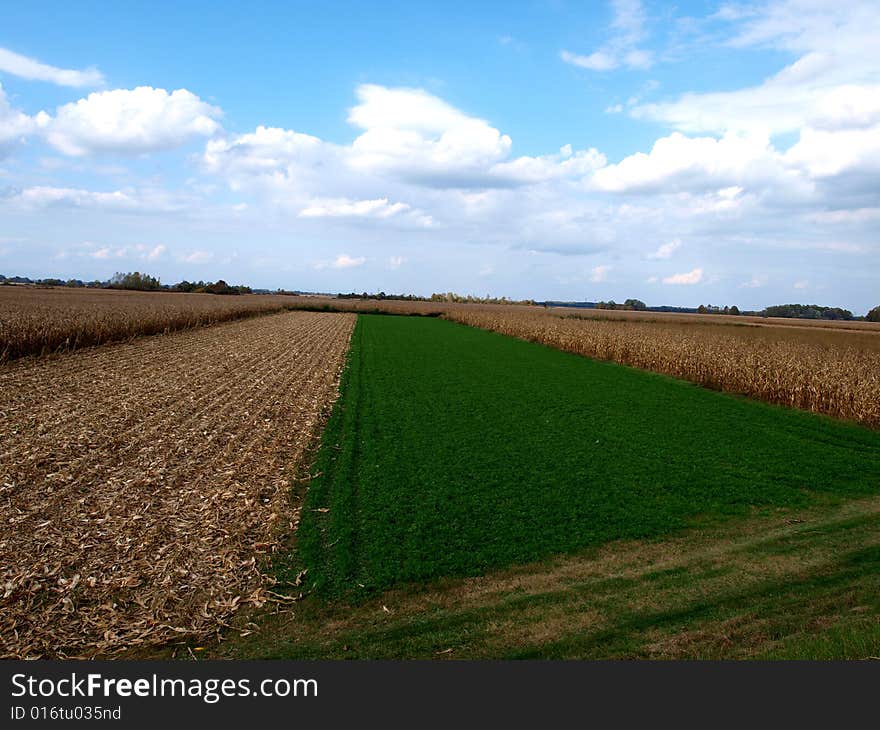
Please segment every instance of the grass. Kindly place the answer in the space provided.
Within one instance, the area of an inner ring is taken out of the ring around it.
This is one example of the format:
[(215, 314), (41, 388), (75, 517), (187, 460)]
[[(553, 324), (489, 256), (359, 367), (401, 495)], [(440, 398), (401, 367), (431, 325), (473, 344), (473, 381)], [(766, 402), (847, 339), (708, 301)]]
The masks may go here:
[(355, 602), (307, 596), (282, 613), (261, 616), (260, 630), (243, 638), (232, 635), (211, 654), (222, 657), (311, 659), (320, 658), (441, 658), (464, 659), (506, 658), (793, 659), (854, 659), (880, 656), (880, 497), (835, 504), (824, 498), (805, 510), (775, 509), (768, 513), (688, 530), (660, 540), (615, 541), (595, 548), (473, 577), (408, 583)]
[[(582, 357), (443, 320), (360, 315), (339, 400), (327, 428), (313, 472), (298, 537), (297, 568), (308, 568), (307, 587), (321, 596), (356, 604), (398, 584), (468, 576), (624, 540), (655, 540), (689, 527), (709, 527), (732, 517), (836, 503), (878, 492), (880, 485), (880, 434), (854, 425), (706, 390), (682, 381)], [(651, 623), (712, 618), (708, 607), (702, 612), (652, 616)], [(541, 649), (550, 655), (591, 654), (588, 646), (577, 644)], [(687, 580), (688, 575), (659, 575), (658, 580)], [(601, 646), (615, 645), (615, 637), (605, 637)]]

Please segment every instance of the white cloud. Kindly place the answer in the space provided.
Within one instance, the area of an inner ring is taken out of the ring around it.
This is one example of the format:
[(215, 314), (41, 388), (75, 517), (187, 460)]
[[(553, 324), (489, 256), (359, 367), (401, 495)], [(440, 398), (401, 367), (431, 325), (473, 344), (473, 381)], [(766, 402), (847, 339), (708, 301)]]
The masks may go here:
[(757, 85), (724, 92), (688, 93), (675, 100), (636, 107), (632, 115), (662, 121), (682, 131), (722, 133), (729, 130), (746, 131), (768, 134), (796, 131), (806, 126), (822, 129), (841, 129), (854, 125), (865, 126), (878, 123), (878, 90), (880, 86), (880, 61), (876, 49), (876, 40), (880, 35), (880, 17), (874, 0), (849, 0), (843, 3), (830, 3), (813, 0), (776, 0), (749, 8), (749, 13), (732, 15), (728, 19), (734, 22), (734, 35), (728, 44), (735, 47), (765, 47), (796, 56), (795, 60)]
[(814, 222), (820, 223), (843, 224), (854, 224), (863, 223), (880, 220), (880, 207), (864, 207), (862, 208), (820, 211), (808, 215), (807, 219)]
[(102, 261), (114, 259), (139, 260), (153, 262), (160, 260), (167, 250), (165, 244), (153, 245), (139, 244), (114, 246), (87, 241), (58, 251), (55, 256), (56, 259), (63, 259), (73, 256), (84, 257)]
[(870, 169), (880, 170), (880, 124), (872, 127), (827, 131), (807, 127), (801, 130), (799, 141), (787, 151), (784, 158), (788, 165), (804, 169), (811, 178), (833, 177), (847, 171)]
[(264, 174), (275, 175), (290, 166), (300, 169), (324, 164), (333, 148), (317, 137), (279, 128), (259, 126), (253, 132), (230, 138), (217, 138), (208, 141), (202, 159), (207, 171), (225, 174), (238, 184), (247, 176)]
[(392, 173), (423, 184), (441, 187), (467, 186), (470, 181), (484, 176), (488, 167), (506, 157), (511, 149), (511, 139), (481, 119), (467, 115), (437, 97), (419, 89), (399, 88), (393, 89), (365, 83), (357, 88), (356, 93), (359, 103), (349, 111), (348, 121), (364, 131), (355, 139), (347, 153), (347, 162), (354, 169), (363, 172)]
[(165, 89), (143, 86), (132, 90), (122, 89), (92, 93), (86, 98), (59, 107), (54, 117), (45, 116), (37, 119), (49, 143), (65, 154), (76, 156), (106, 152), (134, 154), (176, 147), (195, 136), (210, 136), (219, 130), (219, 124), (215, 119), (222, 115), (220, 109), (208, 104), (186, 89), (179, 89), (169, 93)]
[(186, 205), (186, 201), (176, 199), (163, 190), (146, 190), (126, 189), (107, 192), (82, 189), (47, 186), (34, 186), (19, 190), (0, 198), (0, 204), (9, 204), (21, 209), (30, 210), (46, 208), (84, 208), (123, 212), (172, 212), (182, 210)]
[(622, 66), (632, 69), (649, 69), (653, 64), (652, 52), (636, 47), (646, 36), (646, 16), (640, 0), (611, 0), (613, 19), (611, 24), (612, 36), (603, 47), (587, 55), (576, 54), (566, 50), (560, 51), (560, 57), (565, 63), (593, 71), (610, 71)]
[(148, 251), (146, 255), (146, 259), (150, 261), (154, 261), (159, 259), (163, 256), (166, 251), (166, 246), (160, 244), (160, 245), (155, 246)]
[(573, 179), (584, 178), (607, 163), (606, 157), (593, 148), (586, 150), (573, 151), (571, 145), (564, 145), (558, 153), (540, 156), (523, 156), (507, 162), (501, 162), (492, 166), (488, 172), (490, 178), (513, 183), (530, 184), (556, 179), (568, 178)]
[(389, 260), (388, 264), (390, 269), (395, 270), (401, 267), (401, 265), (406, 261), (405, 257), (397, 255), (389, 256)]
[(596, 171), (591, 182), (597, 189), (611, 192), (692, 190), (712, 187), (721, 188), (729, 200), (743, 191), (737, 184), (744, 182), (778, 182), (786, 175), (778, 155), (765, 137), (747, 136), (730, 133), (719, 139), (711, 137), (688, 137), (675, 131), (670, 135), (657, 140), (649, 153), (637, 152), (616, 164), (608, 165)]
[(693, 285), (699, 283), (703, 278), (703, 268), (696, 268), (689, 272), (675, 274), (668, 277), (663, 278), (663, 283), (674, 285)]
[(618, 60), (606, 51), (597, 51), (588, 55), (576, 54), (563, 49), (560, 53), (560, 57), (565, 63), (589, 70), (600, 71), (613, 70), (619, 66)]
[(19, 142), (32, 133), (36, 127), (36, 123), (33, 118), (11, 107), (6, 97), (1, 83), (0, 86), (0, 156), (4, 146)]
[(681, 245), (681, 241), (679, 239), (675, 239), (664, 244), (660, 245), (656, 251), (647, 257), (651, 259), (669, 259), (672, 255)]
[(137, 207), (137, 201), (128, 193), (119, 190), (111, 192), (98, 192), (81, 189), (69, 188), (60, 188), (48, 186), (36, 186), (22, 190), (4, 200), (30, 208), (40, 208), (59, 205), (77, 207), (98, 207), (114, 209), (132, 209)]
[(212, 252), (204, 250), (196, 250), (178, 257), (181, 262), (191, 264), (202, 264), (209, 263), (214, 260), (214, 255)]
[(740, 288), (759, 288), (765, 286), (767, 283), (767, 277), (763, 275), (757, 275), (759, 276), (754, 276), (748, 281), (744, 282), (740, 284)]
[(305, 218), (340, 217), (364, 217), (387, 218), (409, 209), (409, 205), (399, 202), (391, 204), (387, 198), (354, 201), (342, 198), (334, 199), (318, 199), (311, 201), (309, 205), (300, 211), (299, 216)]
[(809, 281), (805, 280), (798, 280), (793, 284), (793, 288), (801, 290), (802, 289), (806, 289), (809, 285)]
[(609, 265), (599, 265), (592, 268), (590, 274), (590, 281), (596, 283), (607, 281), (607, 275), (611, 268)]
[[(233, 191), (249, 190), (275, 205), (294, 209), (302, 217), (365, 217), (394, 219), (396, 224), (430, 228), (435, 225), (434, 215), (425, 213), (421, 201), (434, 206), (443, 193), (430, 191), (502, 189), (543, 184), (558, 180), (583, 180), (608, 162), (595, 148), (575, 151), (567, 144), (554, 154), (508, 158), (512, 141), (484, 120), (467, 115), (437, 97), (419, 89), (396, 89), (364, 84), (355, 90), (359, 103), (350, 110), (349, 121), (361, 130), (350, 145), (332, 144), (302, 132), (259, 126), (254, 132), (233, 137), (212, 139), (207, 143), (202, 160), (205, 170), (225, 177)], [(395, 203), (389, 193), (399, 191), (409, 202)], [(474, 209), (464, 201), (468, 211)]]
[(16, 53), (4, 48), (0, 48), (0, 72), (5, 72), (29, 80), (47, 81), (58, 85), (72, 87), (90, 87), (99, 86), (104, 83), (104, 77), (97, 69), (75, 70), (64, 69), (42, 63), (36, 60)]
[(363, 265), (366, 261), (366, 257), (353, 257), (347, 254), (341, 253), (334, 259), (330, 261), (321, 261), (315, 264), (315, 269), (324, 269), (328, 268), (337, 269), (344, 269), (355, 268)]

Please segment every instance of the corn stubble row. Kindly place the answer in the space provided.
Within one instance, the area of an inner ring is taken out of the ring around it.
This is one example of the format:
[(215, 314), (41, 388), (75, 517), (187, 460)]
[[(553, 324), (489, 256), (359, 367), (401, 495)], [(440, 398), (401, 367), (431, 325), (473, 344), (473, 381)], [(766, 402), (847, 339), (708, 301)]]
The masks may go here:
[(713, 389), (742, 394), (765, 401), (859, 422), (872, 427), (880, 427), (880, 334), (841, 334), (835, 342), (826, 331), (803, 329), (792, 335), (793, 328), (702, 326), (676, 322), (670, 323), (560, 316), (554, 312), (471, 308), (456, 308), (444, 313), (448, 319), (598, 359), (607, 360), (692, 381)]
[(258, 607), (275, 598), (269, 563), (285, 538), (297, 527), (299, 506), (290, 504), (291, 469), (301, 460), (336, 396), (338, 379), (355, 319), (354, 315), (296, 312), (273, 315), (87, 350), (56, 358), (18, 360), (0, 367), (0, 613), (0, 657), (89, 657), (213, 634), (245, 606)]

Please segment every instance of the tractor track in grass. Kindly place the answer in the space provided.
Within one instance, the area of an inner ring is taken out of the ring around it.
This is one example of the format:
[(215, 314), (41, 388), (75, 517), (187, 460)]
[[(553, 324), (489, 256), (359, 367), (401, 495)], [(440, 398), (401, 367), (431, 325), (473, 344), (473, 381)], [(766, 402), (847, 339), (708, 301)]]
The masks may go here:
[(288, 500), (289, 478), (336, 395), (337, 382), (356, 315), (296, 312), (265, 316), (44, 359), (15, 361), (0, 368), (0, 501), (4, 518), (0, 533), (1, 601), (0, 654), (11, 657), (108, 655), (138, 646), (159, 644), (174, 635), (202, 636), (219, 628), (243, 603), (263, 604), (271, 581), (264, 569), (282, 534), (294, 528), (298, 515)]

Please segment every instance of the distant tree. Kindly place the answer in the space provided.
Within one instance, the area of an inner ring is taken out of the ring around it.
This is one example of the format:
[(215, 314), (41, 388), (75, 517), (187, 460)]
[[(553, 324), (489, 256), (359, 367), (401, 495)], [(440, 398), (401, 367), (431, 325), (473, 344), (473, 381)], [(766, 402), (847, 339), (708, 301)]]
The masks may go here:
[(112, 277), (109, 284), (110, 288), (147, 291), (161, 289), (161, 284), (159, 279), (136, 271), (134, 272), (124, 273), (118, 272)]
[(638, 299), (626, 299), (624, 303), (624, 308), (637, 311), (643, 311), (647, 310), (647, 305), (642, 301)]
[(786, 304), (768, 307), (762, 312), (763, 316), (770, 317), (840, 320), (849, 320), (853, 319), (852, 311), (836, 307), (829, 307), (817, 305)]
[(740, 315), (740, 311), (736, 305), (732, 305), (734, 306), (731, 306), (728, 313), (731, 315), (738, 316)]
[(701, 314), (705, 314), (709, 312), (705, 305), (702, 304), (698, 306), (697, 312)]
[(866, 316), (866, 321), (876, 322), (880, 322), (880, 306), (877, 306), (868, 312)]

